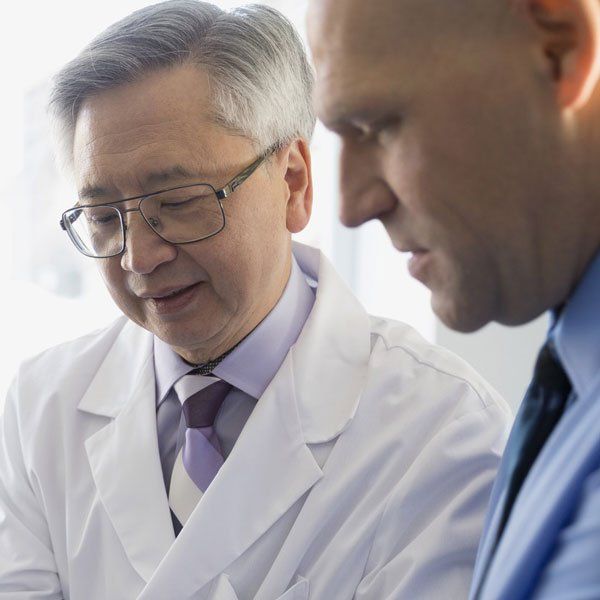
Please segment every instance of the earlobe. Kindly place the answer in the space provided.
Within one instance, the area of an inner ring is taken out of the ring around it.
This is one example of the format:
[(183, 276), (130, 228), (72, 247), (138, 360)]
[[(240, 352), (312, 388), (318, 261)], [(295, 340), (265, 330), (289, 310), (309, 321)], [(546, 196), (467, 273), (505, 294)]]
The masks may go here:
[(577, 110), (587, 103), (598, 82), (599, 51), (600, 3), (596, 0), (527, 0), (528, 12), (540, 36), (544, 56), (547, 62), (548, 70), (556, 89), (556, 97), (559, 104), (564, 110)]
[(290, 144), (287, 150), (287, 163), (284, 177), (289, 191), (286, 210), (286, 223), (289, 233), (297, 233), (304, 229), (309, 222), (312, 210), (313, 189), (312, 184), (311, 158), (308, 143), (302, 139), (297, 139)]

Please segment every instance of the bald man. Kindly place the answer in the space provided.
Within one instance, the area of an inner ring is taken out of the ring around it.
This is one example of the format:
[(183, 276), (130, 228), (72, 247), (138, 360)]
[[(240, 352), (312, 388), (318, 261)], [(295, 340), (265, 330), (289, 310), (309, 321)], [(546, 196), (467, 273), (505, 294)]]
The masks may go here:
[(409, 271), (431, 289), (433, 309), (448, 326), (463, 332), (474, 331), (492, 321), (519, 326), (550, 310), (551, 327), (513, 429), (494, 490), (479, 551), (471, 596), (479, 599), (562, 598), (600, 598), (600, 171), (597, 164), (600, 153), (600, 2), (596, 0), (463, 0), (445, 3), (438, 0), (312, 0), (309, 18), (309, 34), (318, 76), (316, 103), (322, 121), (341, 136), (341, 220), (350, 227), (379, 218), (398, 251), (410, 253)]

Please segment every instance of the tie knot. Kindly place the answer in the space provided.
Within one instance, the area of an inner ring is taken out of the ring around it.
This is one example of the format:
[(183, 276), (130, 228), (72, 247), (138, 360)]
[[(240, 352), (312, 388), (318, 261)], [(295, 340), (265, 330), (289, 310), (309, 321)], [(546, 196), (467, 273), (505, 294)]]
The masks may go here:
[(542, 348), (538, 356), (534, 372), (533, 383), (540, 388), (553, 392), (566, 399), (573, 387), (558, 358), (553, 344), (549, 340)]
[(213, 377), (205, 377), (194, 375), (186, 375), (175, 384), (175, 390), (182, 404), (183, 414), (188, 428), (200, 428), (212, 426), (223, 402), (232, 386), (226, 382)]

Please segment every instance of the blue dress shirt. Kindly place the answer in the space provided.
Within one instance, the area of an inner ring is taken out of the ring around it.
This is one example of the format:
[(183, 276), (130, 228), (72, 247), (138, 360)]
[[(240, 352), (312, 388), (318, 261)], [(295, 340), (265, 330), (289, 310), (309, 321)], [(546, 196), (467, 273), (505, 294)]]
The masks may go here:
[(516, 600), (533, 598), (587, 600), (600, 600), (600, 253), (593, 261), (548, 334), (553, 340), (560, 360), (573, 385), (575, 401), (571, 402), (537, 459), (525, 481), (512, 511), (511, 516), (482, 585), (484, 567), (492, 550), (506, 490), (507, 470), (503, 460), (493, 491), (487, 519), (477, 558), (471, 596), (481, 587), (478, 598), (482, 600)]

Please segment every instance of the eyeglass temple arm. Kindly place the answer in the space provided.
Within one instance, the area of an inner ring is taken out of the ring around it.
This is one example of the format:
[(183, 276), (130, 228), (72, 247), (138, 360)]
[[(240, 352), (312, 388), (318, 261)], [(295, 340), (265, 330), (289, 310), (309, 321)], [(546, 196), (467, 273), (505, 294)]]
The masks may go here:
[(234, 192), (236, 188), (240, 186), (262, 163), (267, 157), (275, 151), (275, 148), (270, 148), (269, 150), (258, 157), (256, 161), (255, 161), (240, 173), (221, 189), (217, 191), (216, 195), (219, 200), (225, 199)]

